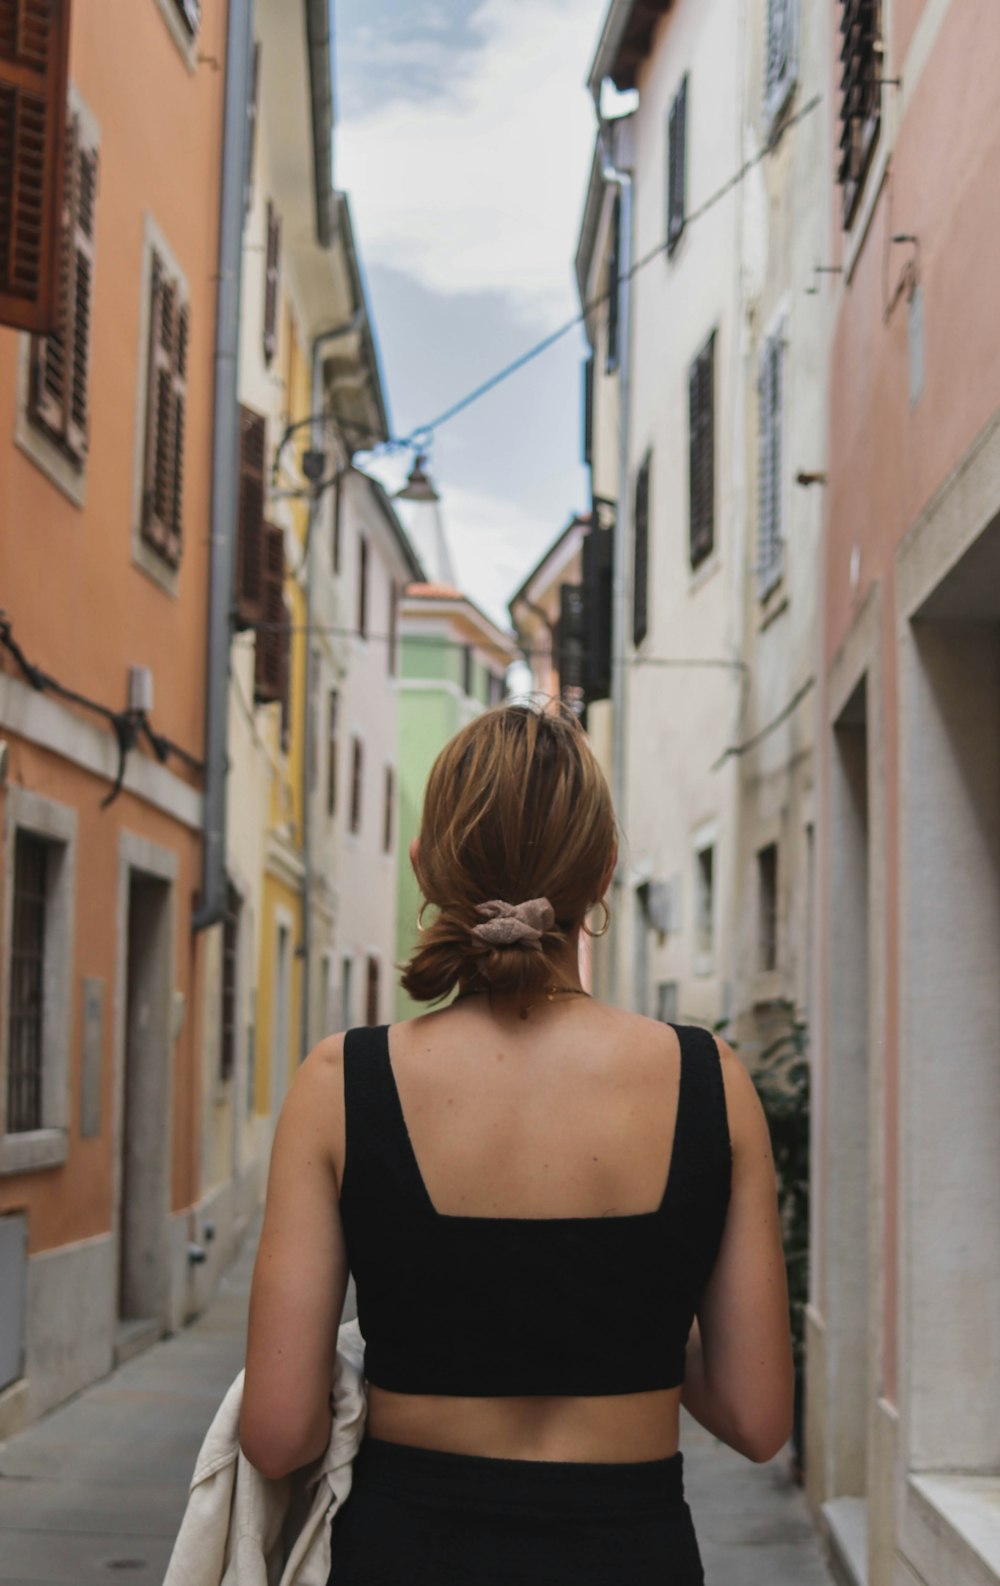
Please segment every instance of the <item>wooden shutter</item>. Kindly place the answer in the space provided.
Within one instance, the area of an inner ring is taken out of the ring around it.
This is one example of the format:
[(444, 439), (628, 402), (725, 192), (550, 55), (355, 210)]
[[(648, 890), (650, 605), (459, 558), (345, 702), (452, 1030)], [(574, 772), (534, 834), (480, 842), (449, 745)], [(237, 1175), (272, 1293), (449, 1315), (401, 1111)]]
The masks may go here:
[(585, 702), (608, 698), (610, 693), (611, 661), (613, 546), (614, 528), (602, 527), (594, 512), (591, 527), (584, 540), (582, 553), (585, 639), (583, 687)]
[(81, 129), (80, 117), (74, 116), (68, 121), (65, 140), (64, 187), (58, 279), (58, 308), (56, 329), (47, 336), (32, 339), (29, 411), (31, 418), (48, 432), (73, 461), (81, 465), (87, 452), (89, 407), (89, 356), (93, 292), (95, 219), (97, 180), (97, 150)]
[(266, 421), (263, 416), (241, 405), (239, 412), (240, 434), (235, 606), (235, 625), (238, 631), (254, 626), (263, 620), (265, 571), (264, 522), (263, 518), (265, 486), (266, 446)]
[(327, 814), (332, 817), (336, 812), (338, 777), (338, 741), (339, 719), (339, 697), (337, 691), (331, 690), (328, 699), (328, 748), (327, 771)]
[(560, 588), (560, 613), (557, 631), (556, 661), (561, 700), (577, 711), (583, 707), (584, 652), (586, 635), (583, 591), (580, 585), (563, 584)]
[(201, 13), (201, 0), (174, 0), (174, 4), (189, 35), (194, 38), (197, 34), (200, 25)]
[(782, 373), (783, 333), (780, 329), (765, 345), (762, 356), (759, 383), (760, 420), (759, 426), (758, 533), (758, 576), (760, 593), (764, 595), (773, 583), (780, 567), (782, 546), (781, 519)]
[(288, 619), (284, 591), (285, 567), (283, 530), (274, 524), (263, 523), (262, 528), (263, 557), (262, 566), (262, 604), (261, 625), (257, 635), (255, 661), (255, 696), (258, 703), (281, 703), (284, 696), (289, 642)]
[(263, 323), (263, 346), (265, 362), (269, 364), (274, 356), (277, 344), (277, 327), (279, 292), (280, 244), (281, 226), (279, 217), (270, 199), (267, 205), (267, 227), (264, 318)]
[(714, 400), (714, 356), (715, 332), (692, 365), (689, 376), (690, 482), (690, 558), (692, 566), (696, 566), (711, 552), (714, 542), (714, 431), (715, 427)]
[(358, 546), (359, 550), (357, 600), (357, 635), (362, 638), (367, 638), (368, 601), (368, 582), (369, 548), (367, 539), (363, 536), (359, 536)]
[(620, 279), (620, 244), (621, 210), (620, 198), (616, 197), (613, 204), (611, 223), (611, 247), (608, 266), (606, 372), (611, 373), (617, 368), (619, 352), (618, 342)]
[(179, 282), (169, 276), (164, 263), (154, 250), (151, 263), (150, 318), (147, 363), (146, 441), (142, 521), (143, 536), (172, 568), (179, 566), (182, 544), (183, 459), (185, 428), (187, 361), (190, 329), (188, 307), (182, 300)]
[(842, 0), (841, 29), (841, 154), (838, 179), (843, 188), (843, 220), (845, 227), (851, 224), (880, 128), (881, 108), (881, 0)]
[(363, 746), (360, 738), (354, 737), (352, 741), (352, 773), (351, 788), (350, 829), (352, 833), (359, 833), (361, 824), (363, 781)]
[(367, 962), (366, 1015), (368, 1026), (376, 1026), (379, 1021), (380, 997), (380, 969), (379, 962), (374, 956), (369, 956)]
[(592, 352), (583, 362), (583, 424), (582, 447), (583, 462), (588, 467), (592, 465), (593, 445), (594, 400), (594, 387), (595, 373), (594, 356)]
[(62, 239), (68, 50), (70, 26), (70, 0), (0, 0), (0, 323), (44, 335), (57, 330)]
[(686, 208), (686, 149), (687, 93), (688, 79), (685, 75), (671, 105), (668, 132), (668, 214), (667, 241), (668, 253), (672, 254), (679, 242), (685, 226)]
[(649, 514), (651, 457), (648, 453), (641, 466), (636, 480), (633, 528), (633, 619), (632, 630), (633, 644), (637, 647), (643, 643), (648, 631)]

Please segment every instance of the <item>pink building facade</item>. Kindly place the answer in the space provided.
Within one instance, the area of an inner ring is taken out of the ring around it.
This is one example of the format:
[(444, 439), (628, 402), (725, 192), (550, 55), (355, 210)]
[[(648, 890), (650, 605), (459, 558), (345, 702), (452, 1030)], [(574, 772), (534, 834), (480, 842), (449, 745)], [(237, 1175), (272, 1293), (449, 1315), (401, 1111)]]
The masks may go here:
[(807, 1485), (841, 1579), (879, 1586), (947, 1586), (1000, 1581), (1000, 1246), (1000, 468), (1000, 331), (994, 247), (1000, 232), (1000, 19), (992, 0), (850, 0), (830, 9), (835, 75), (827, 102), (844, 160), (835, 194), (837, 239), (823, 290), (834, 294), (818, 744), (817, 1026), (815, 1044), (812, 1291), (808, 1326)]

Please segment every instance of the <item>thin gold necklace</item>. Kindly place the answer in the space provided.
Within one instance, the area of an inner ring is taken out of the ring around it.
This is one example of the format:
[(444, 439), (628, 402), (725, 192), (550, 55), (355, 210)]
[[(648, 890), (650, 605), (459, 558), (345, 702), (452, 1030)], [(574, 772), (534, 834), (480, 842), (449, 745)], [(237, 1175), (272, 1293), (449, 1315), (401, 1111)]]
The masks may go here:
[[(547, 1002), (551, 1003), (557, 995), (564, 994), (590, 996), (591, 994), (582, 987), (562, 986), (542, 988)], [(459, 993), (453, 998), (453, 1002), (480, 995), (490, 988), (480, 988)], [(519, 1014), (522, 1019), (526, 1019), (530, 1011), (536, 1004), (532, 1003), (520, 1006)]]

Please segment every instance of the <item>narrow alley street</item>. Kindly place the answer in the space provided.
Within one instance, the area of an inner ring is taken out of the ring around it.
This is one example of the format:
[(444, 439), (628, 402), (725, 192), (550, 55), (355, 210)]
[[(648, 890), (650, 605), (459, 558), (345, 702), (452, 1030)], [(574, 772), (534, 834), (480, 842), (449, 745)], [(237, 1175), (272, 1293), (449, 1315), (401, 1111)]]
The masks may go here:
[[(249, 1239), (211, 1306), (194, 1325), (138, 1357), (36, 1425), (0, 1445), (0, 1581), (5, 1586), (94, 1586), (118, 1578), (139, 1586), (160, 1586), (184, 1504), (188, 1480), (203, 1433), (222, 1395), (242, 1363), (247, 1302), (254, 1245)], [(701, 1544), (708, 1586), (829, 1586), (801, 1493), (789, 1482), (784, 1455), (764, 1467), (750, 1465), (688, 1422), (684, 1441), (688, 1494)]]

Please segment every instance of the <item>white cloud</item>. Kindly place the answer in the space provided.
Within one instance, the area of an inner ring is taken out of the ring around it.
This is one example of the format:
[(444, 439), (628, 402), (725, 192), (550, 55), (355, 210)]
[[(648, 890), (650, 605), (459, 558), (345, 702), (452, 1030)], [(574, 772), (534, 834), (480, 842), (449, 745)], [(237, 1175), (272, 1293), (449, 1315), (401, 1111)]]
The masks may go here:
[[(364, 52), (367, 88), (418, 73), (424, 91), (419, 97), (378, 99), (369, 91), (369, 105), (349, 112), (337, 131), (337, 182), (350, 193), (364, 257), (410, 273), (428, 288), (445, 293), (505, 292), (528, 319), (546, 322), (573, 309), (571, 268), (594, 133), (593, 111), (583, 84), (607, 0), (483, 0), (471, 21), (480, 46), (455, 48), (443, 33), (407, 41), (388, 27), (354, 38), (341, 63), (343, 72)], [(438, 93), (425, 93), (428, 80), (439, 83)]]

